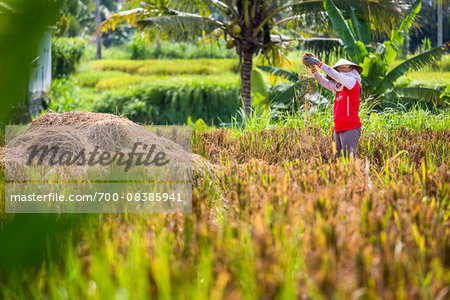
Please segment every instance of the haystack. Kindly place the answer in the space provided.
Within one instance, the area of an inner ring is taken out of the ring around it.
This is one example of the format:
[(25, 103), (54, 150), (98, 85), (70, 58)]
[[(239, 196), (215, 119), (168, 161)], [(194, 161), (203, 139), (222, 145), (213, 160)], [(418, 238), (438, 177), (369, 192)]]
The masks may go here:
[(74, 111), (65, 113), (48, 113), (34, 120), (23, 133), (11, 140), (6, 146), (6, 156), (8, 160), (8, 170), (17, 168), (17, 164), (23, 165), (27, 156), (26, 150), (31, 146), (39, 144), (51, 146), (57, 144), (62, 151), (70, 151), (75, 153), (82, 149), (90, 150), (97, 146), (103, 151), (119, 151), (123, 149), (129, 149), (137, 142), (156, 146), (155, 151), (163, 151), (177, 164), (184, 165), (193, 163), (198, 172), (207, 171), (214, 173), (215, 166), (202, 157), (191, 153), (175, 142), (148, 130), (124, 117), (103, 113), (95, 113), (80, 111)]
[(111, 114), (103, 113), (96, 113), (81, 111), (71, 111), (73, 112), (59, 113), (47, 113), (36, 119), (31, 122), (30, 127), (36, 125), (87, 125), (110, 124), (127, 125), (136, 126), (140, 126), (135, 123), (124, 117)]

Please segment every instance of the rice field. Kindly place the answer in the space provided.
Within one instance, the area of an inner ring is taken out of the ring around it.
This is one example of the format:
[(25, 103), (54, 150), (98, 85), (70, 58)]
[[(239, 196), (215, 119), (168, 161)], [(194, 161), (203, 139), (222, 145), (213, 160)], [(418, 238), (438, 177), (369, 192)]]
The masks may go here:
[(417, 110), (404, 113), (387, 112), (380, 114), (363, 112), (364, 127), (356, 161), (335, 160), (329, 114), (296, 115), (276, 120), (262, 116), (242, 128), (236, 124), (227, 129), (217, 129), (196, 125), (193, 137), (193, 152), (207, 159), (217, 167), (214, 172), (196, 172), (193, 193), (193, 214), (109, 214), (55, 217), (51, 224), (67, 227), (58, 240), (48, 240), (50, 246), (44, 260), (23, 272), (20, 268), (9, 268), (7, 273), (0, 272), (0, 298), (9, 299), (313, 299), (447, 299), (450, 294), (450, 125), (448, 110), (433, 114)]

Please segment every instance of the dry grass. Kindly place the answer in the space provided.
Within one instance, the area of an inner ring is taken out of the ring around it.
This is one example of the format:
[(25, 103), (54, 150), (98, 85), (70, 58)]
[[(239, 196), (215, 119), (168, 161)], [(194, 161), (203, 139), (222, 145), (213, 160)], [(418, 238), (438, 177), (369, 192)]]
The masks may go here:
[[(332, 131), (326, 130), (312, 126), (301, 129), (292, 127), (267, 129), (256, 132), (248, 131), (236, 137), (230, 134), (229, 130), (223, 129), (201, 133), (196, 136), (196, 143), (194, 143), (194, 152), (202, 155), (214, 163), (218, 163), (222, 160), (232, 160), (240, 163), (253, 159), (261, 160), (269, 164), (281, 164), (285, 162), (298, 160), (303, 161), (310, 159), (318, 159), (326, 163), (334, 160), (333, 148), (332, 144), (334, 140)], [(383, 166), (389, 158), (402, 151), (410, 162), (418, 163), (428, 157), (437, 163), (446, 161), (449, 157), (448, 148), (448, 141), (450, 141), (450, 130), (437, 130), (427, 129), (418, 131), (402, 127), (391, 133), (386, 132), (370, 133), (363, 132), (358, 149), (358, 157), (370, 160), (372, 165), (379, 167)]]
[(117, 125), (128, 125), (132, 126), (136, 124), (124, 117), (111, 114), (97, 113), (88, 112), (82, 111), (73, 111), (71, 112), (61, 113), (57, 113), (53, 112), (47, 113), (35, 119), (31, 122), (30, 126), (37, 125), (55, 125), (59, 126), (64, 125), (106, 125), (110, 124)]
[[(193, 152), (210, 159), (216, 166), (214, 179), (204, 173), (196, 179), (192, 196), (193, 214), (160, 214), (154, 215), (110, 214), (97, 218), (81, 229), (81, 241), (76, 240), (77, 247), (71, 250), (65, 264), (42, 265), (35, 281), (29, 280), (27, 288), (40, 298), (58, 298), (62, 290), (77, 298), (113, 298), (123, 291), (139, 298), (158, 299), (275, 299), (445, 299), (449, 296), (450, 276), (450, 233), (449, 229), (450, 187), (450, 129), (416, 131), (403, 128), (385, 132), (363, 133), (358, 151), (359, 159), (353, 162), (333, 160), (332, 133), (312, 126), (302, 129), (289, 127), (235, 133), (225, 129), (194, 133)], [(14, 286), (4, 285), (14, 292)]]
[[(99, 147), (100, 151), (130, 151), (136, 142), (149, 145), (155, 145), (155, 152), (164, 151), (175, 165), (185, 165), (193, 162), (199, 171), (212, 171), (216, 168), (205, 159), (186, 150), (171, 139), (170, 133), (164, 137), (164, 132), (150, 131), (124, 117), (110, 114), (85, 112), (81, 111), (74, 111), (65, 113), (47, 113), (36, 119), (27, 127), (25, 131), (9, 141), (5, 148), (7, 160), (6, 169), (13, 174), (18, 170), (20, 166), (25, 167), (25, 163), (28, 158), (28, 148), (34, 146), (40, 147), (44, 145), (49, 147), (58, 146), (61, 152), (67, 151), (73, 153), (79, 153), (83, 148), (87, 153), (92, 151), (95, 147)], [(72, 175), (77, 177), (76, 171), (82, 172), (87, 170), (75, 166)], [(48, 163), (49, 155), (44, 162)], [(68, 172), (68, 168), (64, 168), (64, 172)], [(1, 161), (5, 162), (4, 156)]]

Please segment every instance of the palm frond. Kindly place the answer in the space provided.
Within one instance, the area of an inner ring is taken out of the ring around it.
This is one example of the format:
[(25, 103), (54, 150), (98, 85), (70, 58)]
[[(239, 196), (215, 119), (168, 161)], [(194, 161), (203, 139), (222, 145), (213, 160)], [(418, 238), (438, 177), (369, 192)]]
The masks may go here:
[(342, 40), (337, 38), (298, 38), (299, 44), (299, 48), (305, 51), (311, 52), (325, 61), (325, 63), (328, 63), (331, 56), (335, 55), (339, 57), (345, 55), (345, 53)]
[(126, 20), (127, 24), (135, 26), (139, 20), (149, 16), (148, 10), (141, 8), (134, 8), (136, 9), (127, 10), (112, 14), (104, 21), (100, 25), (100, 30), (104, 32), (108, 33), (109, 29), (114, 31), (117, 25)]
[(327, 31), (329, 28), (329, 26), (326, 13), (324, 11), (323, 4), (323, 0), (314, 0), (310, 1), (295, 1), (290, 4), (291, 5), (285, 12), (287, 13), (287, 17), (279, 22), (280, 25), (286, 22), (286, 29), (293, 29), (297, 30), (305, 28), (313, 28), (315, 36), (319, 33)]
[(416, 86), (414, 87), (396, 87), (395, 90), (398, 95), (402, 97), (412, 98), (417, 99), (428, 102), (431, 102), (443, 105), (444, 101), (443, 97), (441, 97), (442, 93), (442, 91), (438, 89), (429, 88), (429, 87)]
[(416, 15), (420, 12), (421, 8), (421, 0), (416, 0), (408, 10), (405, 14), (400, 23), (397, 27), (398, 30), (401, 31), (409, 32), (414, 22)]
[(295, 72), (292, 72), (282, 69), (272, 66), (257, 66), (257, 68), (261, 69), (261, 70), (288, 80), (292, 82), (297, 82), (299, 79), (299, 74)]
[[(349, 25), (343, 17), (340, 11), (331, 0), (324, 0), (324, 6), (333, 25), (340, 38), (343, 40), (344, 48), (348, 55), (355, 60), (356, 57), (358, 57), (358, 49), (356, 44), (356, 40), (351, 30)], [(358, 61), (362, 61), (361, 57)]]
[[(300, 5), (304, 6), (310, 3), (316, 3), (320, 3), (324, 0), (290, 0), (280, 1), (277, 0), (272, 2), (269, 6), (268, 5), (266, 18), (262, 21), (253, 33), (253, 36), (257, 36), (267, 22), (282, 12), (287, 12), (285, 11), (290, 10), (290, 15), (298, 15), (301, 13), (295, 10), (296, 7)], [(308, 15), (314, 15), (311, 10)], [(267, 0), (268, 4), (272, 1), (268, 1)]]
[(383, 34), (388, 34), (400, 20), (406, 7), (403, 1), (381, 0), (340, 0), (338, 5), (339, 7), (350, 4), (356, 6), (359, 14), (365, 17), (371, 25), (371, 29), (374, 34), (379, 36)]
[(403, 44), (404, 40), (404, 34), (410, 33), (409, 32), (413, 24), (417, 14), (418, 14), (421, 8), (421, 0), (416, 0), (413, 4), (408, 10), (399, 24), (392, 32), (390, 40), (397, 47), (401, 46)]
[(297, 81), (291, 84), (284, 84), (272, 86), (270, 90), (274, 96), (271, 98), (271, 102), (278, 102), (285, 103), (291, 101), (294, 97), (296, 93), (303, 98), (307, 92), (311, 92), (311, 88), (307, 87), (315, 86), (315, 82), (314, 78), (310, 77), (309, 78), (305, 78)]
[[(378, 35), (389, 33), (393, 27), (396, 25), (403, 15), (403, 11), (406, 7), (403, 0), (391, 1), (393, 0), (340, 0), (333, 3), (338, 9), (346, 9), (350, 7), (354, 8), (356, 15), (366, 22), (371, 25), (370, 29)], [(304, 14), (310, 23), (313, 19), (318, 20), (323, 17), (319, 14), (323, 13), (323, 4), (326, 0), (318, 0), (302, 1), (292, 1), (292, 14), (297, 15)], [(321, 25), (326, 25), (327, 23), (325, 19)]]
[(438, 60), (445, 51), (445, 46), (441, 46), (411, 58), (405, 61), (396, 67), (388, 73), (380, 84), (376, 91), (377, 94), (380, 94), (392, 87), (397, 79), (405, 74), (410, 70), (418, 70), (425, 66), (434, 62)]
[(209, 16), (216, 11), (220, 11), (222, 13), (226, 12), (227, 7), (226, 3), (218, 0), (171, 0), (168, 7), (175, 10), (182, 11), (188, 13), (193, 13), (198, 14), (205, 17)]
[(371, 36), (370, 27), (367, 21), (362, 18), (360, 14), (356, 12), (355, 6), (351, 6), (348, 10), (350, 11), (350, 17), (353, 29), (354, 29), (355, 35), (359, 41), (360, 40), (365, 45), (366, 45), (370, 44), (371, 38)]
[(138, 21), (138, 23), (142, 29), (146, 29), (145, 33), (149, 36), (154, 36), (163, 39), (177, 41), (195, 40), (200, 36), (208, 35), (218, 28), (222, 27), (222, 23), (210, 18), (193, 14), (181, 13), (178, 15), (151, 17)]

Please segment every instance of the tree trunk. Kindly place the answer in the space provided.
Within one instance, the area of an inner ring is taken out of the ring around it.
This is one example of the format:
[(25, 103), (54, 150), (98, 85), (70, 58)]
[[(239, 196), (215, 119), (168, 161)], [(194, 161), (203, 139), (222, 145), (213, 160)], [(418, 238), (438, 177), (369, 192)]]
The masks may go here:
[(157, 39), (156, 42), (156, 52), (158, 58), (161, 53), (161, 43), (159, 39)]
[(250, 116), (251, 108), (251, 79), (252, 65), (252, 61), (253, 53), (249, 51), (245, 51), (244, 53), (243, 51), (243, 62), (241, 68), (242, 93), (242, 96), (244, 104), (244, 108), (246, 116), (248, 117)]
[(99, 32), (100, 18), (99, 4), (100, 0), (95, 0), (95, 14), (96, 32), (96, 38), (97, 48), (96, 57), (97, 59), (101, 59), (101, 33)]
[(443, 12), (442, 5), (440, 1), (437, 1), (437, 46), (439, 46), (443, 44)]

